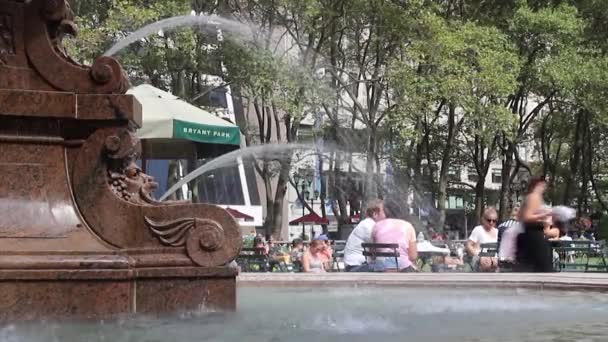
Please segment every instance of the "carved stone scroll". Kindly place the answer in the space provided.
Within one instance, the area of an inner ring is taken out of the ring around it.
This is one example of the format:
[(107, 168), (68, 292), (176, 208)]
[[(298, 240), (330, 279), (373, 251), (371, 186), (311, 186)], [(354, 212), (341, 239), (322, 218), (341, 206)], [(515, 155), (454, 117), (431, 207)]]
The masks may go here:
[(0, 323), (35, 319), (102, 318), (127, 313), (160, 313), (195, 310), (205, 307), (235, 310), (237, 270), (223, 266), (237, 256), (242, 244), (240, 228), (227, 211), (215, 205), (178, 202), (156, 202), (151, 195), (157, 184), (136, 165), (141, 146), (133, 130), (141, 123), (141, 105), (130, 95), (124, 95), (128, 82), (120, 64), (111, 57), (98, 57), (91, 66), (81, 65), (69, 57), (63, 45), (63, 37), (77, 33), (69, 5), (66, 0), (0, 0), (0, 176), (0, 288)]
[(27, 56), (31, 64), (40, 76), (57, 90), (73, 92), (79, 94), (84, 93), (107, 94), (124, 94), (128, 88), (128, 81), (119, 63), (114, 58), (102, 56), (96, 59), (91, 67), (81, 65), (72, 60), (67, 54), (62, 43), (65, 36), (70, 35), (76, 35), (77, 30), (73, 20), (73, 14), (66, 0), (35, 0), (25, 4), (25, 19), (28, 23), (25, 27), (25, 45)]
[(215, 220), (196, 218), (190, 218), (167, 221), (155, 221), (145, 216), (146, 223), (155, 236), (164, 244), (175, 247), (180, 247), (185, 246), (188, 254), (193, 261), (201, 266), (212, 266), (216, 264), (223, 264), (231, 260), (234, 256), (228, 251), (222, 248), (226, 243), (226, 236), (222, 227)]

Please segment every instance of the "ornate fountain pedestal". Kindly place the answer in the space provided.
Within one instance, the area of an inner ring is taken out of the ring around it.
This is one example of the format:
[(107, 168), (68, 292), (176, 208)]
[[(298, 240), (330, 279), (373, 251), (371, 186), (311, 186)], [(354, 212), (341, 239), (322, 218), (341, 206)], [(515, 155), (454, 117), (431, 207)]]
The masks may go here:
[(140, 144), (133, 131), (141, 123), (141, 105), (131, 96), (125, 94), (128, 83), (120, 65), (113, 58), (101, 57), (90, 67), (77, 64), (65, 54), (60, 41), (65, 33), (76, 33), (68, 4), (63, 0), (0, 0), (0, 322), (45, 318), (98, 318), (123, 313), (158, 313), (209, 308), (235, 309), (237, 271), (223, 266), (237, 255), (242, 244), (238, 224), (226, 211), (213, 205), (182, 203), (157, 203), (149, 196), (157, 184), (136, 165)]

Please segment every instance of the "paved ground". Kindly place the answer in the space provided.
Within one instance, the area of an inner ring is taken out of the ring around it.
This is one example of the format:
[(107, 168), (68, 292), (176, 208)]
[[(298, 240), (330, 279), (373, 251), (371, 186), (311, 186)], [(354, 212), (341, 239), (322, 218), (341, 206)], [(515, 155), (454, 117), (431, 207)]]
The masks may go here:
[(241, 273), (237, 279), (239, 285), (244, 286), (363, 286), (368, 285), (418, 287), (432, 286), (437, 287), (469, 287), (474, 286), (485, 287), (551, 289), (608, 291), (608, 273), (597, 274), (587, 273), (562, 273), (540, 274), (514, 273), (433, 273), (402, 274), (396, 273), (335, 273), (315, 274), (293, 273)]

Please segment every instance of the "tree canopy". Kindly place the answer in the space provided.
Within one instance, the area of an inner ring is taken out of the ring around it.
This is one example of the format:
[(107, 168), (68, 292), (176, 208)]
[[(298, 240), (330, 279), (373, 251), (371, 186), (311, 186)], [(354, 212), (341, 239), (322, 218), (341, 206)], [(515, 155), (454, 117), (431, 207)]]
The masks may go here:
[[(81, 36), (69, 43), (71, 55), (84, 62), (92, 60), (122, 38), (148, 24), (170, 17), (201, 14), (222, 16), (252, 29), (246, 40), (218, 27), (187, 26), (153, 32), (120, 51), (117, 55), (134, 84), (148, 82), (201, 106), (200, 94), (209, 89), (207, 75), (218, 75), (250, 112), (239, 123), (249, 145), (297, 142), (302, 121), (311, 115), (321, 122), (313, 133), (329, 143), (347, 145), (323, 158), (320, 175), (328, 180), (321, 190), (321, 202), (329, 201), (339, 222), (347, 222), (347, 202), (353, 211), (364, 198), (395, 196), (407, 215), (429, 204), (433, 209), (432, 219), (443, 227), (448, 193), (468, 189), (478, 217), (483, 206), (499, 204), (502, 218), (517, 200), (522, 172), (545, 175), (550, 183), (549, 202), (575, 206), (582, 216), (608, 210), (605, 188), (608, 162), (606, 140), (608, 75), (607, 40), (608, 4), (602, 0), (569, 1), (565, 0), (428, 0), (399, 1), (381, 0), (225, 0), (208, 1), (164, 0), (120, 0), (104, 1), (78, 0), (72, 2)], [(260, 160), (256, 167), (265, 184), (266, 228), (276, 234), (280, 229), (282, 207), (288, 185), (293, 182), (293, 160), (286, 160), (275, 166)], [(485, 184), (492, 162), (501, 164), (500, 190), (491, 198)], [(363, 193), (355, 194), (350, 190), (356, 158), (365, 160)], [(454, 168), (475, 171), (478, 180), (467, 183), (453, 177)], [(387, 186), (385, 180), (387, 162), (400, 186)], [(520, 155), (523, 148), (534, 151), (527, 156)]]

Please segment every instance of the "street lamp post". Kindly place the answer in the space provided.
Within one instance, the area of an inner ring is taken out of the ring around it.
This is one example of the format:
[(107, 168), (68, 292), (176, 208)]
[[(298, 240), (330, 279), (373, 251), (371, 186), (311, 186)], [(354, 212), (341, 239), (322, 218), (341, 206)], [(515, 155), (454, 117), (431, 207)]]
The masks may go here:
[[(305, 213), (305, 203), (307, 195), (306, 182), (308, 181), (304, 180), (303, 180), (301, 184), (301, 197), (302, 213), (302, 217), (304, 217)], [(305, 230), (305, 223), (303, 220), (302, 225), (302, 239), (305, 240), (305, 235), (306, 237)]]
[(526, 180), (521, 180), (520, 185), (520, 190), (518, 194), (517, 202), (520, 203), (522, 200), (521, 196), (524, 191), (525, 193), (526, 187), (527, 189), (527, 184)]
[[(311, 191), (311, 187), (314, 181), (305, 176), (297, 175), (293, 177), (296, 184), (296, 188), (299, 184), (300, 190), (300, 197), (297, 199), (301, 201), (302, 209), (302, 218), (305, 214), (305, 203), (310, 201), (311, 209), (311, 214), (314, 209), (314, 201), (318, 198), (320, 194), (318, 190)], [(306, 235), (305, 232), (305, 222), (302, 222), (302, 239), (304, 239)], [(311, 236), (313, 231), (311, 227)]]
[(524, 193), (527, 186), (527, 183), (525, 179), (523, 179), (518, 182), (515, 182), (512, 186), (512, 188), (515, 194), (515, 196), (514, 201), (512, 197), (513, 207), (514, 207), (522, 201), (522, 194)]
[[(314, 202), (319, 196), (319, 192), (318, 190), (314, 190), (314, 191), (308, 193), (309, 195), (309, 199), (311, 203), (311, 212), (314, 211)], [(311, 240), (312, 238), (313, 232), (312, 225), (311, 228)]]
[(465, 239), (469, 238), (468, 237), (468, 205), (466, 196), (463, 196), (463, 200), (464, 218), (464, 223), (465, 235)]

